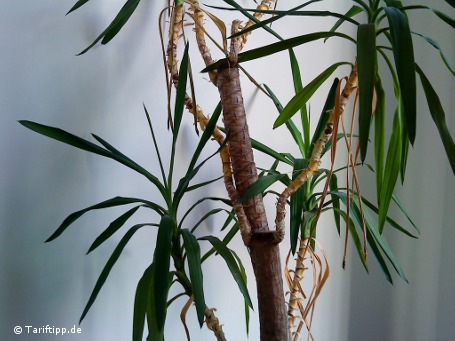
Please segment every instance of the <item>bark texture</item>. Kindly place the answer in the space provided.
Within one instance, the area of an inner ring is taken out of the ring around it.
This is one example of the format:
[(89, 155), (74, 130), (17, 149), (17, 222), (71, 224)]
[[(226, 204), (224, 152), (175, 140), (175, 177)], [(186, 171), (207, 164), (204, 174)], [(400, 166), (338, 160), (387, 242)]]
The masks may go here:
[[(244, 211), (251, 227), (251, 237), (248, 244), (251, 259), (256, 279), (257, 287), (261, 341), (285, 341), (289, 339), (289, 332), (284, 295), (279, 246), (275, 238), (275, 231), (269, 231), (262, 195), (257, 195), (243, 203)], [(218, 70), (217, 75), (217, 84), (220, 94), (223, 110), (224, 123), (227, 133), (233, 174), (237, 193), (240, 198), (257, 179), (257, 171), (254, 160), (240, 84), (239, 71), (237, 66)]]

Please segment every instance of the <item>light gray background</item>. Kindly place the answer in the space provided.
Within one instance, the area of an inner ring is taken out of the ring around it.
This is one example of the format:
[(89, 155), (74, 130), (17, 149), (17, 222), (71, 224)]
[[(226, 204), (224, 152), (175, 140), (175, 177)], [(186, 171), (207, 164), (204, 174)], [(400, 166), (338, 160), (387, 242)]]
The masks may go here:
[[(64, 15), (75, 1), (0, 0), (0, 340), (128, 340), (130, 336), (135, 285), (152, 258), (155, 233), (153, 229), (141, 230), (132, 240), (115, 266), (97, 300), (81, 326), (82, 335), (58, 337), (51, 335), (14, 335), (12, 327), (29, 325), (40, 327), (47, 325), (69, 328), (76, 325), (99, 273), (122, 234), (118, 234), (92, 254), (83, 256), (93, 240), (122, 210), (88, 213), (55, 242), (42, 244), (68, 214), (117, 195), (154, 198), (155, 192), (142, 177), (115, 163), (39, 136), (19, 125), (16, 120), (27, 119), (62, 128), (88, 139), (95, 133), (156, 173), (158, 169), (142, 108), (144, 102), (153, 117), (163, 154), (169, 149), (170, 135), (166, 128), (166, 98), (157, 24), (161, 1), (142, 1), (129, 23), (108, 46), (95, 48), (84, 56), (76, 57), (108, 24), (123, 5), (122, 1), (93, 0), (69, 17)], [(312, 330), (317, 340), (455, 340), (455, 298), (453, 294), (455, 275), (452, 251), (455, 238), (455, 181), (419, 88), (418, 140), (410, 153), (407, 178), (400, 195), (421, 229), (420, 240), (411, 240), (391, 231), (387, 237), (410, 282), (406, 284), (394, 275), (394, 287), (385, 280), (374, 259), (370, 258), (370, 274), (366, 275), (351, 246), (346, 272), (341, 270), (343, 239), (338, 237), (329, 216), (322, 221), (319, 238), (328, 254), (332, 274), (318, 304)], [(217, 258), (205, 264), (205, 284), (208, 304), (217, 308), (229, 340), (246, 340), (241, 297), (224, 264)], [(276, 113), (272, 104), (242, 77), (253, 137), (264, 140), (279, 150), (297, 153), (284, 129), (271, 130)], [(445, 70), (436, 51), (416, 38), (417, 60), (435, 84), (446, 110), (450, 130), (455, 136), (455, 125), (453, 115), (455, 83)], [(338, 39), (326, 43), (313, 43), (307, 48), (297, 48), (305, 84), (333, 61), (352, 60), (352, 46), (344, 47)], [(260, 66), (250, 63), (245, 65), (257, 80), (271, 85), (284, 104), (292, 97), (292, 88), (287, 54), (266, 58)], [(451, 64), (455, 65), (453, 31), (428, 12), (418, 12), (410, 18), (415, 19), (413, 29), (440, 41)], [(284, 24), (277, 23), (275, 29), (288, 37), (327, 27), (334, 21), (298, 19)], [(185, 115), (180, 144), (182, 169), (197, 141), (189, 115)], [(166, 327), (167, 340), (185, 339), (178, 315), (185, 301), (179, 300), (171, 307)], [(218, 102), (215, 88), (204, 79), (198, 81), (198, 101), (208, 114)], [(193, 340), (212, 340), (211, 332), (197, 327), (194, 309), (187, 316)], [(214, 159), (203, 171), (200, 180), (220, 175), (220, 163)], [(327, 1), (313, 8), (346, 10), (352, 2)], [(212, 219), (199, 233), (218, 233), (220, 222)], [(427, 2), (453, 17), (455, 11), (442, 1)], [(250, 270), (247, 254), (237, 238), (233, 246)], [(258, 340), (257, 315), (252, 314), (250, 340)], [(252, 38), (247, 48), (264, 44), (268, 36), (259, 34)], [(323, 93), (312, 104), (312, 113), (319, 113)], [(130, 223), (152, 219), (143, 210)], [(267, 200), (270, 223), (273, 219), (274, 199)], [(223, 187), (210, 189), (206, 194), (224, 195)], [(194, 70), (202, 69), (196, 52), (193, 59)], [(258, 165), (270, 167), (270, 161), (258, 157)], [(349, 70), (340, 68), (337, 76), (344, 76)], [(254, 296), (254, 284), (251, 276), (249, 289)], [(283, 257), (288, 245), (283, 245)]]

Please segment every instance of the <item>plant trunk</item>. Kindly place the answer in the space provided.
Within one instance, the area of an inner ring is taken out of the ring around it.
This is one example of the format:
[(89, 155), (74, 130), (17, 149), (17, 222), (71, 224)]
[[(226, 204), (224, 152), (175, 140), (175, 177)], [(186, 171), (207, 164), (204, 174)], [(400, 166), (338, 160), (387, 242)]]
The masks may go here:
[[(248, 245), (257, 285), (261, 341), (284, 341), (289, 339), (287, 317), (284, 296), (282, 273), (280, 258), (279, 245), (274, 237), (274, 231), (269, 231), (262, 195), (257, 195), (243, 203), (245, 214), (251, 226), (251, 240)], [(217, 83), (220, 94), (223, 109), (223, 113), (236, 189), (240, 198), (257, 179), (257, 173), (248, 129), (239, 76), (239, 71), (237, 67), (226, 67), (218, 70)]]

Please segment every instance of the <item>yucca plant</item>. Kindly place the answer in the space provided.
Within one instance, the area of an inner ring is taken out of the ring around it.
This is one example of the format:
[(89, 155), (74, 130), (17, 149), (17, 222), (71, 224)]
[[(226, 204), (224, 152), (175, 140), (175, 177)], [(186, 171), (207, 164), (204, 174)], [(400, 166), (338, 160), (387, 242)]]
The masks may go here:
[[(389, 263), (402, 279), (407, 280), (383, 235), (386, 224), (413, 238), (416, 234), (389, 216), (389, 207), (393, 201), (407, 218), (412, 227), (416, 228), (394, 191), (399, 178), (404, 181), (409, 147), (416, 141), (416, 73), (420, 79), (431, 115), (436, 125), (452, 169), (455, 174), (455, 145), (446, 124), (444, 111), (437, 94), (414, 55), (413, 35), (422, 38), (439, 51), (450, 73), (454, 73), (440, 45), (429, 37), (412, 31), (407, 15), (408, 11), (427, 10), (453, 28), (454, 20), (442, 12), (423, 5), (405, 5), (400, 1), (356, 0), (346, 13), (312, 10), (310, 6), (324, 0), (310, 0), (285, 11), (277, 7), (277, 1), (263, 0), (256, 7), (223, 0), (228, 7), (203, 6), (196, 0), (176, 0), (168, 3), (161, 16), (168, 15), (167, 38), (163, 38), (163, 55), (168, 77), (167, 86), (170, 102), (172, 87), (176, 88), (174, 111), (169, 110), (168, 125), (173, 133), (171, 161), (167, 177), (158, 152), (162, 175), (161, 181), (99, 137), (94, 136), (102, 147), (60, 130), (27, 121), (20, 122), (32, 130), (82, 149), (114, 159), (147, 177), (161, 194), (165, 205), (141, 199), (115, 198), (71, 214), (50, 238), (54, 239), (76, 219), (89, 210), (135, 203), (139, 204), (114, 221), (90, 248), (95, 248), (121, 227), (140, 206), (148, 207), (158, 214), (160, 220), (151, 224), (158, 227), (158, 237), (153, 262), (139, 282), (136, 296), (133, 340), (141, 340), (146, 318), (149, 340), (162, 340), (167, 306), (175, 300), (168, 297), (169, 286), (180, 283), (189, 299), (183, 309), (184, 315), (193, 300), (201, 326), (204, 318), (219, 340), (225, 339), (219, 324), (204, 301), (201, 262), (216, 251), (223, 257), (238, 284), (247, 306), (251, 307), (242, 262), (226, 245), (238, 230), (248, 250), (256, 279), (261, 340), (296, 340), (303, 336), (302, 329), (306, 328), (310, 337), (312, 310), (329, 273), (323, 249), (317, 241), (317, 222), (322, 213), (332, 210), (337, 231), (341, 234), (341, 220), (346, 221), (345, 244), (350, 234), (363, 265), (368, 271), (367, 250), (371, 250), (388, 280), (392, 281)], [(296, 156), (250, 138), (243, 100), (240, 71), (251, 78), (241, 63), (254, 60), (258, 64), (268, 56), (279, 52), (288, 53), (296, 94), (286, 105), (282, 105), (270, 86), (260, 84), (260, 80), (252, 80), (270, 100), (271, 111), (279, 110), (274, 127), (285, 124), (301, 154)], [(200, 214), (201, 220), (223, 211), (229, 213), (225, 226), (233, 225), (222, 241), (214, 236), (197, 237), (192, 229), (185, 228), (184, 217), (177, 214), (184, 193), (210, 184), (216, 180), (190, 186), (190, 181), (205, 162), (195, 165), (210, 136), (218, 143), (222, 166), (222, 176), (229, 198), (202, 198), (190, 210), (205, 200), (216, 200), (228, 206)], [(354, 60), (338, 62), (328, 67), (305, 85), (293, 48), (313, 41), (342, 38), (355, 55)], [(188, 40), (192, 33), (185, 29), (185, 20), (194, 30), (194, 39), (211, 81), (217, 88), (221, 104), (209, 120), (196, 102), (190, 59), (192, 42), (183, 44), (183, 37)], [(176, 142), (185, 107), (203, 132), (187, 172), (172, 192)], [(284, 38), (270, 24), (292, 17), (332, 17), (338, 20), (325, 31)], [(118, 33), (134, 12), (140, 0), (128, 0), (112, 22), (81, 54), (85, 53), (99, 42), (106, 44)], [(309, 103), (315, 93), (330, 79), (333, 83), (316, 127), (311, 128)], [(286, 306), (279, 246), (286, 234), (290, 237), (291, 253), (296, 258), (295, 269), (286, 268), (285, 275), (291, 294)], [(143, 225), (136, 225), (126, 234), (103, 271), (81, 319), (85, 316), (121, 251), (133, 233)], [(364, 167), (375, 180), (376, 198), (370, 200), (363, 195), (357, 171)], [(242, 52), (250, 34), (257, 29), (265, 30), (273, 40), (268, 45)], [(275, 229), (269, 229), (263, 199), (265, 194), (277, 196)], [(307, 264), (313, 268), (313, 289), (305, 301), (301, 284)], [(272, 158), (272, 166), (258, 173), (254, 159), (254, 149)], [(226, 11), (234, 11), (248, 20), (233, 20), (230, 34), (222, 18)], [(346, 145), (347, 160), (342, 167), (334, 167), (339, 143)], [(205, 257), (200, 257), (199, 242), (209, 241), (214, 248)], [(213, 32), (207, 32), (205, 19), (212, 21), (221, 35), (221, 40), (217, 41)], [(390, 75), (393, 83), (393, 94), (388, 94), (383, 85), (384, 74)], [(343, 79), (331, 79), (334, 71), (350, 68)], [(342, 25), (355, 25), (356, 36), (341, 31)], [(386, 97), (396, 99), (393, 114), (387, 110)], [(321, 158), (329, 154), (331, 167), (321, 169)], [(290, 229), (285, 226), (286, 204), (290, 205)], [(210, 44), (219, 50), (219, 59), (215, 61), (209, 48)], [(284, 186), (279, 193), (269, 188), (276, 181)], [(79, 0), (69, 12), (76, 10), (89, 0)], [(222, 111), (224, 127), (215, 126)], [(180, 47), (186, 46), (179, 64)], [(340, 184), (340, 174), (346, 177), (345, 184)], [(292, 121), (299, 112), (299, 124)], [(392, 122), (390, 131), (386, 130), (387, 122)], [(367, 153), (373, 147), (373, 158)], [(160, 27), (166, 26), (160, 17)], [(453, 7), (454, 1), (446, 0)]]

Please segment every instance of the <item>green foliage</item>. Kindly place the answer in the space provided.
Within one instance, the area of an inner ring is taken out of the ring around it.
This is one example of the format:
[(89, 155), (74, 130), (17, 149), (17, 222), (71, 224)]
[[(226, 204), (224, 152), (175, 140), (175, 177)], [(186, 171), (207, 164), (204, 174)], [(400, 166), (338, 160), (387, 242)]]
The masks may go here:
[[(341, 61), (329, 66), (306, 85), (293, 48), (323, 39), (338, 37), (349, 43), (345, 46), (354, 50), (358, 71), (358, 132), (336, 135), (325, 147), (322, 157), (342, 138), (358, 139), (361, 164), (339, 167), (333, 170), (322, 169), (290, 198), (290, 227), (288, 232), (292, 253), (296, 251), (299, 238), (315, 238), (319, 213), (333, 212), (336, 230), (340, 235), (342, 219), (363, 265), (368, 270), (365, 248), (367, 243), (386, 279), (392, 283), (392, 269), (406, 282), (407, 278), (383, 235), (385, 225), (412, 238), (418, 237), (389, 215), (390, 205), (395, 205), (418, 234), (417, 228), (394, 191), (400, 175), (404, 180), (409, 146), (416, 140), (417, 115), (416, 98), (416, 72), (420, 79), (432, 118), (435, 123), (452, 169), (455, 175), (455, 144), (446, 123), (445, 113), (437, 93), (422, 69), (415, 62), (412, 34), (423, 39), (438, 51), (449, 72), (455, 74), (438, 41), (412, 30), (406, 12), (413, 10), (430, 10), (440, 20), (454, 28), (454, 19), (439, 11), (423, 5), (407, 6), (396, 0), (374, 1), (353, 0), (353, 4), (346, 13), (301, 9), (323, 0), (307, 1), (288, 10), (270, 10), (264, 12), (273, 15), (261, 22), (251, 14), (257, 10), (245, 8), (233, 0), (223, 0), (230, 8), (208, 7), (236, 11), (256, 23), (231, 37), (261, 29), (280, 41), (239, 53), (238, 62), (259, 61), (273, 54), (288, 50), (290, 68), (295, 94), (287, 104), (283, 105), (269, 86), (263, 86), (278, 111), (274, 128), (284, 125), (298, 148), (300, 155), (278, 151), (261, 141), (251, 140), (253, 148), (269, 156), (273, 163), (271, 169), (265, 170), (239, 201), (243, 202), (257, 194), (275, 194), (271, 186), (288, 186), (308, 164), (316, 142), (324, 131), (331, 112), (336, 106), (340, 80), (331, 76), (340, 66), (353, 64)], [(151, 221), (134, 225), (127, 230), (103, 268), (80, 319), (82, 321), (95, 301), (113, 267), (131, 238), (140, 228), (148, 226), (158, 231), (152, 261), (137, 284), (133, 320), (133, 341), (141, 341), (146, 321), (148, 330), (147, 340), (163, 341), (168, 306), (182, 295), (193, 297), (199, 324), (204, 322), (205, 303), (202, 264), (209, 257), (219, 254), (226, 264), (244, 299), (247, 330), (249, 321), (249, 310), (253, 307), (247, 287), (247, 276), (241, 260), (228, 245), (239, 229), (230, 201), (224, 198), (206, 197), (199, 199), (185, 212), (179, 211), (186, 194), (218, 181), (218, 177), (194, 184), (193, 179), (209, 159), (219, 151), (200, 161), (204, 149), (211, 137), (222, 111), (221, 104), (217, 106), (193, 153), (184, 175), (177, 183), (174, 178), (179, 134), (183, 118), (190, 65), (189, 46), (187, 42), (181, 59), (174, 109), (171, 149), (168, 168), (164, 166), (150, 117), (144, 105), (160, 171), (158, 176), (145, 169), (99, 136), (93, 135), (97, 144), (60, 129), (29, 121), (19, 121), (22, 125), (40, 134), (82, 150), (114, 160), (148, 179), (154, 191), (153, 200), (117, 196), (72, 213), (59, 226), (46, 242), (54, 240), (85, 213), (95, 210), (134, 205), (111, 222), (88, 248), (89, 254), (124, 227), (140, 208), (150, 209)], [(330, 17), (338, 20), (326, 31), (313, 32), (285, 39), (268, 25), (292, 17)], [(359, 189), (340, 187), (340, 174), (362, 165), (374, 171), (376, 190), (376, 203), (360, 195)], [(109, 26), (80, 54), (84, 54), (98, 43), (105, 44), (114, 38), (136, 10), (140, 0), (127, 0)], [(311, 127), (308, 105), (314, 96), (329, 79), (333, 81), (316, 127)], [(197, 238), (197, 228), (210, 217), (222, 213), (228, 215), (220, 231), (227, 230), (223, 239), (210, 235)], [(186, 218), (208, 200), (223, 206), (198, 214), (197, 224), (188, 227)], [(382, 80), (384, 73), (378, 61), (382, 58), (395, 86), (393, 96), (385, 91)], [(339, 31), (344, 24), (355, 25), (356, 37)], [(374, 167), (368, 164), (367, 151), (370, 143), (374, 143)], [(181, 292), (172, 298), (167, 297), (174, 282), (180, 284)], [(203, 72), (215, 70), (226, 62), (226, 57), (206, 67)], [(394, 97), (396, 109), (393, 114), (387, 111), (386, 99)], [(201, 257), (200, 243), (208, 240), (212, 248)], [(86, 4), (90, 0), (78, 0), (67, 14)], [(292, 175), (277, 170), (279, 165), (292, 170)], [(393, 120), (392, 129), (387, 131), (387, 120)], [(379, 39), (385, 37), (386, 45), (378, 45)], [(445, 0), (454, 8), (454, 0)], [(184, 1), (175, 1), (173, 5), (182, 5)], [(321, 193), (319, 185), (325, 183), (325, 188)]]

